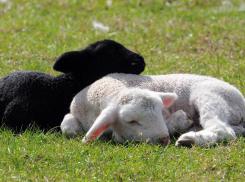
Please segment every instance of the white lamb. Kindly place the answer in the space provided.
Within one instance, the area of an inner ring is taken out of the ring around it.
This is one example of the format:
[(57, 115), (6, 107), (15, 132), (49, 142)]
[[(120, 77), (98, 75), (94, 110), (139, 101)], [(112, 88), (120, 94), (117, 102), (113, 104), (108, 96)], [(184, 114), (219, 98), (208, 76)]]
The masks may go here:
[[(168, 137), (176, 132), (185, 132), (192, 124), (188, 118), (181, 110), (187, 113), (194, 121), (202, 126), (203, 130), (197, 132), (191, 131), (180, 136), (175, 145), (182, 145), (189, 146), (193, 144), (201, 145), (235, 139), (236, 135), (245, 135), (245, 103), (243, 95), (234, 87), (227, 83), (211, 77), (186, 74), (177, 74), (154, 76), (148, 76), (124, 74), (110, 74), (97, 81), (83, 90), (75, 96), (70, 106), (71, 113), (66, 115), (61, 125), (61, 129), (69, 136), (72, 136), (83, 131), (88, 131), (86, 135), (83, 139), (84, 143), (100, 137), (102, 133), (112, 132), (116, 141), (121, 142), (128, 140), (148, 140), (154, 142), (160, 139), (164, 144), (168, 143)], [(178, 94), (178, 100), (176, 95), (174, 93)]]

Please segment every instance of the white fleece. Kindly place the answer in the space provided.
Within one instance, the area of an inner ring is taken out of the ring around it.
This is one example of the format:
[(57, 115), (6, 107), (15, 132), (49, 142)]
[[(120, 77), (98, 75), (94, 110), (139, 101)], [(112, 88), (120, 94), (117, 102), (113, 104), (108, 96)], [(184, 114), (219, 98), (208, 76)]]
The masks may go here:
[[(71, 105), (71, 114), (76, 116), (81, 123), (83, 130), (88, 132), (90, 124), (87, 125), (83, 123), (93, 123), (95, 119), (99, 116), (102, 110), (107, 107), (112, 100), (112, 98), (117, 98), (118, 93), (127, 88), (135, 88), (148, 89), (157, 92), (169, 92), (178, 94), (178, 98), (170, 108), (168, 108), (170, 113), (174, 113), (179, 110), (182, 110), (190, 115), (194, 122), (198, 123), (202, 126), (203, 130), (196, 132), (188, 132), (180, 136), (175, 145), (203, 144), (219, 142), (226, 139), (230, 140), (235, 139), (236, 135), (245, 135), (245, 104), (243, 95), (234, 86), (222, 81), (211, 77), (186, 74), (176, 74), (153, 76), (148, 76), (125, 74), (109, 74), (86, 88), (76, 95)], [(165, 120), (168, 127), (170, 127), (170, 123), (174, 124), (175, 121)], [(170, 134), (174, 134), (174, 132), (169, 132)], [(152, 128), (148, 128), (154, 132)]]

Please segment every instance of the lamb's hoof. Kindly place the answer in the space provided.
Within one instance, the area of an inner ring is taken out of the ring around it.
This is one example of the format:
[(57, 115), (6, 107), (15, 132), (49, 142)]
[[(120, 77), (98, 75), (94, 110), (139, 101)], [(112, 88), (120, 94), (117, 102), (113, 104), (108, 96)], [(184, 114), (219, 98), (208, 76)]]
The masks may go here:
[[(170, 119), (172, 123), (174, 122), (176, 126), (175, 129), (176, 127), (176, 132), (182, 134), (180, 133), (185, 133), (187, 131), (191, 128), (194, 127), (194, 122), (190, 115), (182, 110), (178, 110), (169, 117), (169, 121)], [(179, 125), (176, 124), (179, 123)]]
[(189, 123), (189, 128), (193, 127), (194, 126), (194, 122), (192, 118), (188, 113), (181, 110), (182, 111), (184, 115), (186, 115), (188, 123)]
[(174, 145), (177, 146), (192, 147), (195, 143), (196, 142), (192, 139), (188, 137), (186, 137), (180, 140), (177, 140), (176, 144)]

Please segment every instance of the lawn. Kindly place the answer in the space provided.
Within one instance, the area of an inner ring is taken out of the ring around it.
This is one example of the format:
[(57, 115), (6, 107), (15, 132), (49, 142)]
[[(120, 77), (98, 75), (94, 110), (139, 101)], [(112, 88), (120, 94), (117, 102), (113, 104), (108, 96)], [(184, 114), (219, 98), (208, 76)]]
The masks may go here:
[[(213, 76), (228, 82), (235, 86), (245, 95), (245, 0), (239, 0), (222, 1), (218, 0), (183, 0), (179, 1), (169, 0), (131, 0), (127, 1), (63, 0), (56, 1), (50, 0), (0, 0), (0, 77), (14, 71), (23, 70), (36, 70), (55, 75), (61, 74), (52, 70), (52, 65), (59, 55), (65, 52), (84, 48), (89, 44), (102, 39), (112, 39), (121, 43), (126, 47), (141, 54), (145, 59), (147, 66), (143, 74), (189, 73)], [(2, 128), (0, 132), (0, 181), (243, 181), (245, 177), (245, 138), (238, 138), (232, 142), (218, 145), (208, 148), (203, 148), (195, 146), (191, 148), (178, 148), (174, 146), (174, 138), (171, 145), (165, 147), (158, 145), (151, 145), (143, 143), (137, 144), (126, 143), (121, 145), (111, 141), (98, 141), (85, 146), (81, 142), (81, 137), (74, 139), (67, 139), (59, 133), (51, 131), (45, 134), (37, 130), (27, 131), (21, 134), (15, 134), (9, 130)], [(110, 29), (108, 31), (97, 29), (92, 26), (94, 22), (102, 23)]]

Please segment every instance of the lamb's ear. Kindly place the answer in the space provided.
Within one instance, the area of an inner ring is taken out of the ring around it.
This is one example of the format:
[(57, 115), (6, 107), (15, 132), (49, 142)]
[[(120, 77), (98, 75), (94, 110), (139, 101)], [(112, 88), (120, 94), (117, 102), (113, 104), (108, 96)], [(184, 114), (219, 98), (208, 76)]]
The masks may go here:
[(177, 94), (173, 93), (159, 93), (158, 91), (158, 94), (161, 98), (164, 106), (165, 108), (169, 108), (178, 98)]
[(115, 121), (117, 117), (117, 107), (113, 106), (107, 106), (109, 107), (105, 108), (97, 118), (90, 129), (89, 130), (86, 134), (82, 141), (83, 143), (87, 143), (91, 141), (92, 140), (97, 139), (103, 134), (104, 130), (105, 130), (112, 125)]
[(72, 52), (67, 52), (61, 55), (55, 62), (53, 66), (53, 69), (57, 71), (59, 71), (65, 73), (71, 72), (75, 70), (76, 70), (82, 66), (83, 66), (82, 63), (86, 62), (86, 61), (88, 58), (86, 51), (70, 51)]

